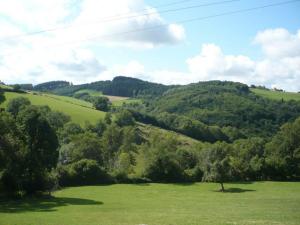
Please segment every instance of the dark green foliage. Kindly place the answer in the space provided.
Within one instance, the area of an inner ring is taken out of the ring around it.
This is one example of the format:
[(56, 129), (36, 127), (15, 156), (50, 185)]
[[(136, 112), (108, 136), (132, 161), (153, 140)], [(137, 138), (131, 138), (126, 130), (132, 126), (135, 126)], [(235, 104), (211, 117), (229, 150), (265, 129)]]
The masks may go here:
[(106, 97), (102, 97), (103, 96), (99, 97), (94, 97), (93, 100), (93, 104), (96, 109), (102, 111), (109, 111), (111, 103), (110, 102), (108, 98)]
[(130, 111), (127, 110), (123, 110), (121, 111), (116, 114), (116, 119), (115, 121), (117, 125), (121, 127), (126, 126), (131, 126), (135, 124), (135, 120), (133, 116)]
[(103, 151), (105, 167), (111, 169), (113, 168), (114, 162), (120, 147), (122, 144), (122, 133), (121, 128), (114, 124), (109, 125), (107, 128), (104, 132), (102, 138)]
[(16, 117), (22, 108), (29, 106), (31, 104), (29, 100), (27, 98), (21, 97), (17, 97), (19, 98), (15, 98), (8, 102), (8, 104), (6, 110), (10, 113), (15, 117)]
[(170, 137), (162, 140), (160, 136), (154, 136), (149, 142), (142, 145), (139, 151), (137, 158), (137, 162), (136, 171), (139, 176), (147, 178), (155, 182), (173, 182), (184, 181), (184, 176), (183, 169), (180, 164), (178, 155), (176, 155), (176, 152), (178, 145), (177, 141), (174, 138)]
[(268, 172), (271, 177), (277, 179), (300, 179), (300, 117), (295, 122), (286, 124), (282, 126), (279, 132), (273, 137), (271, 142), (266, 145), (266, 161), (268, 168)]
[(230, 147), (228, 144), (222, 143), (216, 143), (216, 144), (207, 149), (203, 154), (202, 164), (203, 174), (203, 181), (217, 182), (221, 184), (221, 191), (224, 192), (224, 188), (223, 183), (230, 180), (231, 178), (230, 156)]
[(108, 183), (110, 182), (110, 178), (108, 174), (103, 170), (95, 160), (83, 159), (82, 160), (75, 162), (71, 164), (60, 166), (58, 167), (59, 181), (60, 185), (65, 186), (90, 185), (92, 185)]
[(121, 96), (128, 97), (132, 97), (140, 95), (159, 95), (167, 90), (172, 86), (165, 86), (165, 85), (148, 82), (133, 78), (119, 76), (121, 77), (115, 77), (109, 86), (107, 86), (102, 90), (104, 94), (108, 95)]
[(101, 165), (103, 165), (103, 157), (102, 146), (99, 138), (95, 134), (86, 132), (86, 133), (79, 134), (75, 136), (73, 136), (71, 141), (68, 145), (72, 147), (68, 149), (69, 150), (64, 152), (65, 157), (64, 161), (67, 160), (67, 162), (73, 162), (78, 161), (82, 159), (89, 159), (97, 161)]
[(21, 90), (21, 85), (17, 84), (13, 85), (12, 86), (13, 90), (17, 92)]
[(33, 85), (31, 84), (18, 84), (20, 85), (20, 89), (25, 90), (29, 90), (29, 91), (33, 90)]
[[(96, 121), (98, 122), (94, 125), (89, 124), (86, 128), (86, 130), (90, 131), (91, 132), (96, 133), (98, 137), (101, 137), (102, 136), (104, 131), (105, 131), (108, 124), (104, 121), (106, 120), (102, 120), (102, 119), (98, 121)], [(111, 122), (110, 120), (110, 122), (109, 125)]]
[(5, 97), (1, 88), (0, 86), (0, 104), (5, 101)]
[(71, 121), (70, 117), (60, 112), (56, 111), (52, 111), (50, 110), (46, 115), (46, 117), (48, 121), (52, 128), (54, 128), (56, 131), (63, 128), (65, 124), (66, 124)]
[[(220, 127), (216, 126), (208, 126), (200, 121), (191, 118), (186, 116), (182, 116), (177, 114), (164, 112), (156, 114), (151, 112), (152, 115), (131, 110), (131, 112), (135, 119), (140, 122), (153, 125), (158, 126), (164, 129), (172, 130), (198, 140), (209, 142), (224, 141), (230, 141), (230, 139)], [(240, 133), (237, 137), (243, 137)]]
[(104, 118), (104, 120), (106, 124), (111, 124), (112, 122), (112, 114), (108, 112), (108, 114), (107, 112)]
[(56, 89), (72, 86), (71, 85), (69, 82), (63, 81), (50, 81), (52, 82), (47, 82), (34, 86), (34, 90), (37, 91), (41, 91), (50, 92), (55, 90)]
[(58, 157), (58, 150), (57, 152), (58, 142), (55, 131), (51, 127), (47, 120), (43, 115), (39, 107), (32, 106), (28, 105), (21, 108), (17, 115), (16, 120), (5, 114), (1, 114), (1, 122), (4, 123), (1, 127), (2, 134), (0, 149), (4, 164), (2, 174), (0, 178), (4, 190), (14, 193), (23, 192), (30, 194), (51, 189), (51, 184), (55, 183), (52, 178), (51, 171), (55, 168)]
[(58, 133), (61, 144), (65, 143), (69, 143), (70, 142), (72, 137), (75, 135), (83, 133), (84, 131), (79, 124), (76, 124), (72, 122), (68, 122), (70, 123), (65, 124), (63, 128)]
[[(214, 125), (220, 127), (230, 127), (239, 129), (240, 134), (236, 135), (239, 139), (243, 136), (255, 136), (260, 135), (264, 137), (269, 137), (273, 135), (281, 125), (289, 121), (297, 118), (300, 114), (300, 102), (293, 101), (287, 102), (274, 101), (257, 96), (250, 91), (246, 85), (232, 82), (208, 81), (210, 82), (202, 82), (198, 83), (171, 89), (158, 98), (146, 98), (146, 112), (156, 117), (160, 116), (165, 112), (187, 117), (191, 119), (199, 121), (207, 125)], [(231, 141), (233, 141), (231, 136)]]
[[(134, 97), (140, 95), (148, 96), (152, 96), (152, 95), (156, 96), (160, 95), (169, 89), (175, 86), (169, 86), (148, 82), (133, 78), (120, 76), (115, 78), (111, 81), (102, 81), (94, 82), (89, 84), (75, 85), (71, 85), (67, 82), (59, 81), (50, 82), (38, 85), (34, 87), (35, 90), (42, 91), (50, 92), (61, 95), (72, 96), (79, 90), (87, 89), (99, 91), (106, 95), (120, 96), (129, 97)], [(84, 97), (82, 96), (78, 96), (76, 93), (76, 97)]]
[(72, 96), (75, 98), (83, 100), (89, 102), (93, 102), (93, 98), (89, 93), (85, 92), (78, 92), (80, 93), (76, 93)]
[(239, 140), (235, 142), (234, 141), (232, 154), (230, 159), (230, 163), (232, 168), (233, 173), (232, 175), (233, 179), (240, 180), (262, 180), (264, 177), (264, 151), (265, 141), (261, 138), (248, 138), (250, 139)]

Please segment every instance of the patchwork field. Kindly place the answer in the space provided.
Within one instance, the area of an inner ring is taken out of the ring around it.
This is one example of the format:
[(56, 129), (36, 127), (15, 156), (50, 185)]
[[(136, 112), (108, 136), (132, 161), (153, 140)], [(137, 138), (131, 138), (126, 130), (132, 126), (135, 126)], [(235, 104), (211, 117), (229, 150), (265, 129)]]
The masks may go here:
[(0, 225), (71, 225), (136, 225), (140, 224), (155, 225), (232, 225), (298, 225), (300, 221), (300, 183), (260, 182), (255, 183), (233, 184), (225, 184), (226, 193), (218, 193), (219, 185), (211, 183), (183, 184), (151, 184), (129, 185), (92, 186), (68, 188), (55, 192), (54, 197), (41, 199), (28, 199), (24, 201), (9, 201), (1, 200), (0, 205)]

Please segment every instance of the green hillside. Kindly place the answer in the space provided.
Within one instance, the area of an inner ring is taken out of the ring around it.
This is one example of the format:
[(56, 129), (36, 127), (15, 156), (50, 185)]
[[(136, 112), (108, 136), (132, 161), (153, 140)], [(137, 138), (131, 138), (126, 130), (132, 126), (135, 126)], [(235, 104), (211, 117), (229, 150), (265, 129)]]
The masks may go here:
[(266, 90), (255, 88), (251, 88), (251, 91), (260, 96), (271, 99), (276, 100), (283, 100), (287, 101), (292, 100), (300, 101), (300, 93), (284, 92), (274, 91), (270, 90)]
[[(168, 128), (177, 131), (182, 131), (187, 135), (192, 136), (188, 133), (191, 131), (192, 124), (196, 124), (195, 120), (204, 124), (197, 125), (203, 127), (203, 135), (198, 137), (195, 135), (201, 133), (200, 131), (194, 132), (192, 137), (202, 140), (210, 140), (203, 136), (208, 133), (203, 125), (215, 126), (221, 128), (228, 127), (236, 129), (244, 136), (270, 136), (276, 132), (282, 124), (295, 119), (300, 116), (300, 102), (278, 101), (256, 95), (251, 91), (247, 85), (234, 82), (208, 81), (183, 86), (171, 89), (158, 98), (153, 97), (145, 99), (147, 107), (144, 111), (157, 119), (159, 123)], [(292, 96), (292, 93), (278, 93), (282, 95)], [(219, 134), (213, 134), (212, 142)], [(145, 113), (137, 108), (140, 112)], [(299, 96), (295, 93), (294, 96)], [(228, 132), (225, 133), (228, 137)]]
[[(86, 121), (87, 121), (93, 124), (97, 122), (99, 119), (104, 118), (105, 112), (98, 111), (94, 109), (91, 103), (70, 97), (34, 92), (23, 94), (11, 92), (5, 92), (6, 101), (0, 105), (0, 107), (6, 107), (8, 101), (14, 98), (21, 97), (25, 97), (29, 99), (33, 105), (47, 105), (53, 110), (59, 111), (64, 113), (70, 116), (73, 122), (79, 123), (80, 125), (84, 125)], [(172, 133), (175, 134), (175, 132), (164, 130), (160, 128), (152, 126), (139, 123), (139, 126), (145, 137), (156, 132), (160, 132), (162, 134)], [(178, 138), (182, 144), (187, 144), (189, 145), (199, 143), (198, 141), (183, 135), (177, 134)], [(141, 100), (122, 98), (124, 99), (116, 99), (113, 101), (113, 105), (120, 106), (125, 102), (130, 102), (139, 101)]]
[(14, 98), (19, 97), (25, 97), (29, 99), (33, 105), (47, 105), (53, 110), (59, 111), (64, 113), (70, 116), (73, 121), (82, 125), (87, 121), (94, 123), (99, 119), (104, 117), (105, 113), (96, 110), (92, 108), (92, 104), (87, 102), (72, 98), (68, 97), (46, 94), (32, 93), (22, 94), (11, 92), (5, 92), (6, 101), (0, 106), (5, 107), (8, 101)]

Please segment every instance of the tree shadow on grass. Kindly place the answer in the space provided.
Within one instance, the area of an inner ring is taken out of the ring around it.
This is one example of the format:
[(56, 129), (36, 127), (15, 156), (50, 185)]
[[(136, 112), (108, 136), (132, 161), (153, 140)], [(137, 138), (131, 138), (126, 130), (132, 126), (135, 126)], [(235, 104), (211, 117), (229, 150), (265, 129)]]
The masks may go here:
[(78, 198), (58, 197), (42, 197), (40, 198), (27, 198), (15, 200), (9, 199), (0, 199), (0, 213), (10, 213), (33, 212), (49, 212), (58, 210), (55, 208), (59, 207), (71, 205), (102, 205), (103, 203), (104, 202)]
[(253, 192), (257, 190), (249, 189), (233, 188), (225, 188), (225, 191), (223, 192), (219, 191), (221, 190), (215, 191), (213, 192), (228, 193), (238, 193)]

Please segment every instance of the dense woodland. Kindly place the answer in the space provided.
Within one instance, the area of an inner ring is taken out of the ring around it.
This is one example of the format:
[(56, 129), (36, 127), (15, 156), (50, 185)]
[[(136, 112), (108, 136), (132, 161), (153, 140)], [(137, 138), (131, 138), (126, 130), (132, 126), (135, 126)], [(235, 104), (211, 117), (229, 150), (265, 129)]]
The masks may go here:
[[(108, 112), (105, 118), (94, 124), (87, 124), (83, 127), (71, 121), (70, 117), (60, 112), (52, 111), (46, 106), (34, 106), (25, 98), (17, 98), (10, 101), (6, 109), (0, 113), (0, 189), (7, 194), (28, 194), (54, 190), (60, 187), (93, 184), (117, 183), (158, 182), (186, 182), (209, 181), (222, 183), (230, 181), (269, 180), (300, 180), (300, 101), (276, 101), (263, 98), (252, 93), (246, 85), (240, 83), (213, 81), (181, 86), (166, 86), (123, 77), (119, 77), (111, 82), (103, 82), (74, 86), (67, 82), (53, 82), (32, 87), (36, 90), (58, 93), (76, 97), (76, 91), (83, 89), (100, 90), (104, 93), (123, 96), (135, 96), (141, 99), (141, 103), (127, 104), (117, 108), (111, 107), (105, 98), (93, 99), (95, 107)], [(146, 123), (192, 137), (198, 141), (192, 144), (184, 144), (170, 132), (165, 135), (153, 132), (146, 136), (140, 129), (139, 123)], [(0, 102), (4, 101), (4, 96), (0, 91)]]

